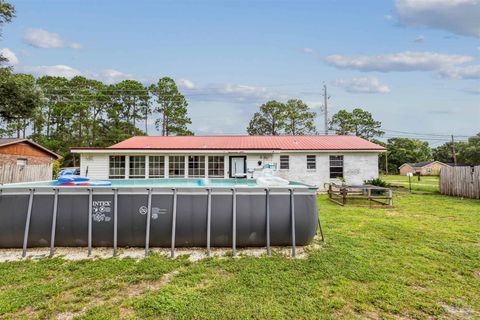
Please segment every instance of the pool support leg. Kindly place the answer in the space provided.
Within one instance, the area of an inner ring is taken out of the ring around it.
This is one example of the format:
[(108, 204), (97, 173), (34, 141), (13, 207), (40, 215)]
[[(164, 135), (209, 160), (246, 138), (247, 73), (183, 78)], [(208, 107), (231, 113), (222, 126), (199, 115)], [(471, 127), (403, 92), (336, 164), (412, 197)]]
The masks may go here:
[(50, 245), (50, 251), (49, 256), (53, 258), (54, 252), (55, 237), (56, 229), (56, 225), (58, 209), (58, 194), (59, 190), (56, 188), (54, 188), (54, 200), (52, 218), (51, 234)]
[(236, 189), (234, 188), (232, 188), (232, 256), (236, 256), (236, 199), (237, 201)]
[(25, 257), (27, 252), (28, 237), (30, 225), (31, 216), (32, 212), (33, 201), (34, 193), (35, 189), (30, 189), (29, 201), (28, 205), (26, 221), (24, 234), (23, 245), (22, 257)]
[(171, 258), (175, 258), (175, 249), (176, 229), (176, 225), (177, 205), (177, 190), (176, 188), (172, 188), (173, 194), (173, 200), (172, 219), (172, 230), (171, 235), (172, 233), (171, 240), (171, 252), (170, 254)]
[(271, 255), (270, 246), (270, 191), (269, 189), (265, 189), (266, 193), (266, 245), (267, 255), (269, 256)]
[(210, 257), (211, 253), (211, 242), (210, 244), (211, 238), (211, 194), (211, 190), (209, 187), (207, 190), (207, 197), (208, 195), (207, 202), (207, 256)]
[(118, 230), (118, 189), (114, 189), (114, 215), (113, 220), (114, 218), (113, 225), (114, 225), (113, 228), (114, 228), (113, 233), (113, 256), (116, 256), (117, 254), (117, 250)]
[(325, 240), (325, 239), (322, 226), (320, 218), (320, 214), (318, 212), (318, 223), (320, 230), (321, 237), (321, 241), (324, 242)]
[(295, 257), (296, 255), (296, 239), (295, 220), (295, 213), (294, 194), (294, 189), (290, 189), (290, 205), (291, 219), (291, 223), (292, 231), (291, 229), (292, 245), (292, 257)]
[(145, 256), (148, 256), (149, 251), (150, 231), (151, 210), (152, 196), (152, 189), (150, 188), (148, 188), (148, 200), (147, 209), (146, 226), (146, 230), (145, 249)]
[(88, 256), (90, 256), (92, 252), (92, 215), (93, 207), (92, 209), (93, 203), (93, 191), (90, 187), (88, 190), (89, 192), (89, 196), (88, 215), (88, 240), (87, 238), (88, 246)]

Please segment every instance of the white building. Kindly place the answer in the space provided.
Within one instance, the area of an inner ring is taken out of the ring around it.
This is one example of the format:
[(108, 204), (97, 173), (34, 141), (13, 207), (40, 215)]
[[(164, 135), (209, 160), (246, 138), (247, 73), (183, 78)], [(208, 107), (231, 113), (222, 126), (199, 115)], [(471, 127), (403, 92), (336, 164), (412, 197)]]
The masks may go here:
[(107, 148), (76, 148), (71, 151), (81, 155), (81, 175), (96, 179), (184, 178), (229, 178), (236, 177), (255, 178), (266, 164), (271, 164), (276, 170), (276, 175), (289, 180), (317, 186), (322, 188), (324, 184), (336, 178), (344, 178), (348, 184), (360, 184), (367, 180), (378, 177), (378, 154), (385, 151), (383, 147), (355, 136), (167, 136), (136, 136)]

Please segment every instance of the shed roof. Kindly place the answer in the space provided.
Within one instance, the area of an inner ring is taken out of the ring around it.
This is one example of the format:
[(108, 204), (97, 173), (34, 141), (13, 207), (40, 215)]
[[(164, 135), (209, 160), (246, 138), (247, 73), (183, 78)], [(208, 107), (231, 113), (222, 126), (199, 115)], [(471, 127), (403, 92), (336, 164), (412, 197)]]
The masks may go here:
[[(136, 136), (111, 146), (103, 150), (213, 150), (361, 150), (384, 151), (385, 148), (362, 138), (354, 136), (340, 136), (332, 135), (326, 136), (316, 135), (314, 136)], [(77, 151), (86, 150), (91, 150), (91, 148), (73, 148)]]
[(44, 147), (29, 139), (23, 138), (0, 138), (0, 147), (4, 147), (10, 145), (24, 142), (29, 144), (41, 150), (50, 155), (54, 158), (58, 159), (62, 158), (61, 156), (50, 150)]

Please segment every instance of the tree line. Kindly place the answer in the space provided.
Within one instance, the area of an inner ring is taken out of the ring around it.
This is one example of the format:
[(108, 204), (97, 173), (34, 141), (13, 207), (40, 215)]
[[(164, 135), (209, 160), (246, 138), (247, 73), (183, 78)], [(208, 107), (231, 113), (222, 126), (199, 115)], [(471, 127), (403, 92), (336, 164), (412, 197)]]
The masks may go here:
[(35, 78), (30, 75), (12, 73), (8, 68), (2, 68), (0, 83), (0, 135), (21, 138), (27, 137), (60, 154), (66, 156), (66, 162), (76, 166), (76, 159), (69, 155), (69, 149), (74, 146), (83, 147), (105, 147), (121, 141), (132, 136), (148, 134), (148, 123), (153, 120), (161, 135), (193, 135), (187, 126), (192, 122), (187, 113), (188, 102), (180, 92), (174, 80), (168, 77), (161, 78), (158, 82), (147, 87), (135, 80), (125, 80), (115, 84), (107, 84), (80, 76), (69, 79), (64, 77), (46, 76)]
[(431, 148), (427, 142), (418, 139), (401, 137), (395, 137), (387, 139), (386, 142), (379, 140), (385, 133), (381, 128), (381, 122), (377, 121), (373, 118), (372, 114), (360, 108), (355, 108), (350, 112), (346, 110), (341, 110), (334, 114), (329, 123), (331, 130), (340, 135), (356, 135), (381, 145), (387, 149), (387, 152), (380, 155), (379, 166), (382, 171), (386, 171), (390, 173), (398, 173), (399, 167), (405, 163), (415, 163), (436, 160), (445, 163), (454, 164), (454, 149), (455, 151), (455, 158), (458, 165), (470, 165), (468, 166), (480, 165), (480, 133), (469, 138), (468, 141), (458, 142), (447, 142), (435, 148)]

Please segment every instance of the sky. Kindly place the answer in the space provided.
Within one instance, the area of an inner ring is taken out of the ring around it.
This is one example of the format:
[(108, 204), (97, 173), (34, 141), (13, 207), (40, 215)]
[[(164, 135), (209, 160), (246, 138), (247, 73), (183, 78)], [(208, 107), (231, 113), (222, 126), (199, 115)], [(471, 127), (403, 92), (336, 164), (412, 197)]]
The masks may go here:
[[(189, 102), (189, 114), (193, 122), (190, 128), (198, 135), (245, 134), (249, 120), (262, 103), (272, 99), (283, 101), (293, 98), (303, 99), (317, 114), (317, 129), (323, 132), (323, 84), (328, 87), (328, 111), (330, 116), (339, 110), (360, 107), (372, 113), (375, 119), (381, 121), (387, 138), (408, 132), (439, 135), (430, 137), (432, 146), (440, 144), (452, 133), (461, 139), (480, 131), (480, 0), (359, 0), (232, 1), (166, 1), (14, 0), (9, 0), (17, 9), (17, 17), (5, 27), (0, 45), (1, 53), (8, 58), (15, 71), (40, 75), (84, 76), (112, 83), (127, 79), (136, 79), (146, 84), (153, 83), (165, 75), (174, 78)], [(149, 134), (155, 134), (152, 124)]]

